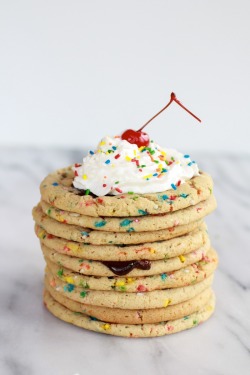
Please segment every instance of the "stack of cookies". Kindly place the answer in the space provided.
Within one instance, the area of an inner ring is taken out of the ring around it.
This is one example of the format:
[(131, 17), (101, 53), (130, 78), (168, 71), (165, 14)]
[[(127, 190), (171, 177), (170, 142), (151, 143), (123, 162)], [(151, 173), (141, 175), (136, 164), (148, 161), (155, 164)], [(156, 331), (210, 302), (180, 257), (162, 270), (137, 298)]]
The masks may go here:
[(196, 326), (210, 317), (214, 309), (214, 296), (211, 287), (218, 260), (216, 252), (211, 246), (203, 218), (216, 208), (216, 202), (212, 193), (213, 185), (211, 177), (204, 173), (192, 178), (183, 184), (165, 192), (149, 194), (126, 194), (98, 197), (87, 191), (75, 189), (73, 185), (74, 171), (69, 167), (48, 175), (41, 184), (41, 202), (32, 210), (35, 223), (35, 231), (40, 241), (46, 264), (44, 302), (49, 311), (60, 319), (87, 329), (108, 334), (129, 337), (154, 337), (173, 333)]

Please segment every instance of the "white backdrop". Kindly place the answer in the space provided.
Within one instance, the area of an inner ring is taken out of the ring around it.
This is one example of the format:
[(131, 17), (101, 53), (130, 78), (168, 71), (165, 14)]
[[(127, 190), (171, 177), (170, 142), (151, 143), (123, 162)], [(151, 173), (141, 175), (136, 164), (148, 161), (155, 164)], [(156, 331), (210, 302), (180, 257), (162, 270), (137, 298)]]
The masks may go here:
[(85, 147), (95, 145), (104, 134), (115, 135), (127, 128), (137, 128), (169, 101), (169, 92), (174, 91), (179, 99), (204, 120), (201, 125), (175, 104), (150, 125), (147, 130), (153, 139), (163, 146), (169, 147), (173, 146), (185, 152), (189, 150), (238, 151), (249, 152), (250, 100), (250, 2), (246, 0), (181, 0), (124, 0), (57, 0), (27, 1), (0, 0), (0, 145), (50, 145), (71, 147), (76, 146)]

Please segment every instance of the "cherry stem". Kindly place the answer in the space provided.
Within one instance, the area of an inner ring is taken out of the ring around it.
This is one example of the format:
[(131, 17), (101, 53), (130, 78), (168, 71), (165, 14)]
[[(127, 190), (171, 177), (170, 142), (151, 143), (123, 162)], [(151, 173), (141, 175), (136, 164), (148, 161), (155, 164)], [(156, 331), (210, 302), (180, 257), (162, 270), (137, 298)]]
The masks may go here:
[(172, 92), (170, 96), (170, 100), (167, 105), (163, 108), (149, 120), (137, 131), (142, 131), (146, 125), (147, 125), (160, 114), (174, 101), (179, 105), (191, 115), (197, 120), (200, 122), (201, 122), (201, 120), (189, 110), (177, 99), (175, 93)]

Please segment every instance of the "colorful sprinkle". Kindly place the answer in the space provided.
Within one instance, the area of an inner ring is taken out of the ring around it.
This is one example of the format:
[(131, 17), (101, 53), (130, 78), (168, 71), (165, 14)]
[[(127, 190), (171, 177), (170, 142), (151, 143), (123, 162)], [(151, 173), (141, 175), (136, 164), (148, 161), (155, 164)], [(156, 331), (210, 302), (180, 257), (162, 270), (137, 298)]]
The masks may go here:
[(165, 273), (164, 273), (162, 275), (161, 273), (161, 278), (164, 282), (167, 278), (167, 274)]
[(180, 255), (179, 258), (182, 263), (184, 263), (186, 258), (182, 255)]
[(95, 228), (96, 226), (97, 228), (105, 226), (107, 222), (104, 220), (96, 222), (95, 222), (94, 226), (95, 224)]
[(56, 182), (52, 183), (53, 186), (57, 186), (60, 185)]
[(115, 188), (115, 189), (118, 193), (122, 193), (122, 190), (119, 188)]
[(83, 292), (80, 292), (80, 297), (85, 298), (88, 294), (89, 293), (85, 291), (81, 291)]
[(133, 220), (128, 219), (124, 219), (124, 220), (120, 222), (120, 226), (123, 227), (127, 226), (133, 222)]
[(64, 289), (64, 291), (68, 292), (72, 292), (74, 290), (75, 286), (72, 284), (69, 284), (65, 285), (63, 289)]
[(146, 210), (138, 209), (138, 213), (141, 215), (148, 215), (148, 212)]
[(130, 228), (126, 231), (128, 232), (132, 232), (136, 230), (133, 228)]
[(85, 231), (84, 231), (80, 233), (82, 234), (81, 235), (85, 237), (89, 237), (89, 233)]
[(172, 183), (171, 186), (174, 190), (178, 190), (177, 189), (176, 185)]
[(69, 285), (72, 284), (73, 286), (74, 282), (74, 281), (72, 277), (70, 276), (65, 276), (64, 279)]
[(60, 269), (57, 271), (57, 275), (60, 277), (64, 276), (63, 275), (63, 269)]
[(165, 301), (163, 305), (163, 307), (167, 307), (171, 301), (169, 299), (165, 300)]
[(111, 328), (110, 324), (106, 323), (101, 326), (103, 328), (101, 329), (108, 330)]
[(105, 161), (105, 164), (108, 164), (106, 165), (110, 164), (111, 161), (108, 159)]
[(159, 197), (163, 200), (165, 200), (169, 199), (168, 195), (165, 194)]

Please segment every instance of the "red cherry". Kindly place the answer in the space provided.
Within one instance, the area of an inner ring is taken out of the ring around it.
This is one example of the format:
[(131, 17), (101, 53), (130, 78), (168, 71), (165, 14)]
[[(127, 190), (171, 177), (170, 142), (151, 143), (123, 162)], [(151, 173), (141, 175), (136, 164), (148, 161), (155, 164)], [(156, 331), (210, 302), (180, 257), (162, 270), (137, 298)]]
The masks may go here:
[(147, 133), (140, 131), (136, 131), (131, 129), (127, 129), (121, 136), (121, 139), (126, 140), (130, 143), (132, 144), (136, 144), (139, 147), (145, 146), (145, 147), (149, 146), (150, 141), (149, 137)]
[(147, 125), (161, 113), (174, 101), (180, 106), (197, 120), (200, 122), (202, 121), (183, 105), (176, 97), (175, 93), (171, 92), (170, 99), (166, 106), (163, 108), (155, 115), (143, 125), (140, 129), (136, 131), (131, 129), (126, 130), (121, 136), (121, 139), (126, 140), (130, 143), (132, 144), (136, 144), (138, 147), (145, 146), (147, 147), (149, 145), (150, 141), (148, 134), (142, 131), (146, 125)]

